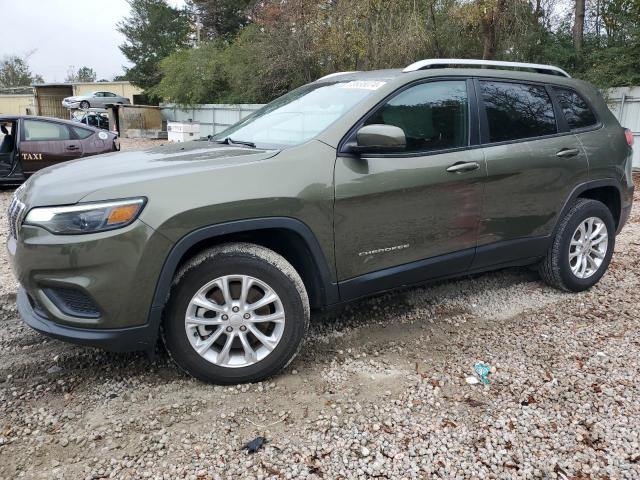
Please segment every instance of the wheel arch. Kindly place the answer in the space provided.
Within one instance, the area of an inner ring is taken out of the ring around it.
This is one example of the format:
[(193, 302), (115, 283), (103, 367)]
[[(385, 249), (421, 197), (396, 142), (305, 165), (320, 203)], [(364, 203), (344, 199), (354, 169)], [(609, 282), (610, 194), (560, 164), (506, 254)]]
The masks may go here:
[(154, 293), (150, 320), (159, 324), (161, 313), (167, 301), (174, 276), (182, 264), (199, 252), (213, 246), (231, 242), (249, 242), (269, 248), (287, 259), (300, 274), (307, 290), (312, 308), (316, 308), (338, 302), (338, 285), (333, 281), (328, 263), (317, 239), (309, 227), (299, 220), (287, 217), (270, 217), (229, 222), (200, 228), (182, 237), (174, 246), (165, 260)]
[(620, 224), (622, 204), (622, 200), (621, 187), (619, 182), (612, 178), (589, 181), (581, 184), (574, 188), (558, 216), (554, 227), (553, 234), (555, 234), (561, 221), (569, 211), (574, 203), (579, 198), (584, 198), (597, 200), (605, 204), (611, 212), (616, 224), (616, 229), (620, 229)]
[(578, 196), (578, 198), (585, 198), (599, 201), (607, 206), (611, 212), (615, 222), (616, 230), (619, 226), (621, 214), (622, 202), (622, 198), (619, 189), (612, 185), (604, 185), (602, 186), (598, 186), (584, 190)]

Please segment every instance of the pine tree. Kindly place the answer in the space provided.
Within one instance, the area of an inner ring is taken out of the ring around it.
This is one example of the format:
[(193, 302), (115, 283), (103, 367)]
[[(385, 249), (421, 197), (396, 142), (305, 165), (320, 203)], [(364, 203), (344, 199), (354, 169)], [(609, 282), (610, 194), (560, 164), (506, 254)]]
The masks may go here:
[(161, 79), (161, 73), (159, 69), (159, 62), (173, 52), (189, 45), (191, 27), (186, 12), (169, 6), (164, 0), (128, 0), (131, 10), (130, 16), (116, 26), (118, 31), (124, 35), (126, 39), (125, 43), (120, 45), (120, 49), (128, 60), (133, 63), (133, 67), (125, 69), (127, 79), (140, 88), (147, 89), (159, 83)]

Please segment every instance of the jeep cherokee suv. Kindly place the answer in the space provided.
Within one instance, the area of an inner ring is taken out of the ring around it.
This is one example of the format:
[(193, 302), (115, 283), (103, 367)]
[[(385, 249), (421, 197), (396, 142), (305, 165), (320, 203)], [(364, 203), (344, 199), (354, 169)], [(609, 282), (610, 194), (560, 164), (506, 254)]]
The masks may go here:
[(631, 137), (616, 120), (595, 88), (552, 66), (447, 59), (419, 61), (403, 70), (335, 73), (290, 92), (213, 138), (134, 152), (113, 153), (51, 167), (33, 176), (16, 193), (10, 208), (9, 256), (21, 287), (16, 298), (23, 321), (44, 334), (82, 344), (118, 351), (153, 350), (160, 335), (173, 359), (185, 371), (205, 381), (219, 383), (253, 382), (275, 374), (289, 363), (299, 349), (309, 323), (310, 310), (347, 301), (397, 287), (512, 266), (536, 265), (544, 281), (563, 290), (580, 291), (595, 285), (608, 268), (617, 234), (627, 219), (632, 205)]

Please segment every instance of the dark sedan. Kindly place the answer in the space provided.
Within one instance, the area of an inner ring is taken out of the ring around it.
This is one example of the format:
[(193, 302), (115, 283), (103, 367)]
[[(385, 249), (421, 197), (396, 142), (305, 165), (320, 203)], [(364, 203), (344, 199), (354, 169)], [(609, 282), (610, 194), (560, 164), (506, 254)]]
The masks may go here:
[(84, 125), (80, 125), (76, 122), (45, 117), (29, 116), (0, 116), (0, 184), (14, 184), (21, 183), (30, 175), (43, 168), (62, 162), (88, 156), (119, 150), (119, 141), (116, 133)]

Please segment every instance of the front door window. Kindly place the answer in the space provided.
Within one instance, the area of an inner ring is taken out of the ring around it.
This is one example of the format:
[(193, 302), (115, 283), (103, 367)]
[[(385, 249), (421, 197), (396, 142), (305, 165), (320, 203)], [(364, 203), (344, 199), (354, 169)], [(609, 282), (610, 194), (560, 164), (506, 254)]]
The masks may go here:
[(407, 144), (403, 152), (407, 153), (443, 150), (467, 146), (468, 142), (468, 101), (466, 84), (465, 80), (455, 80), (424, 83), (410, 88), (400, 93), (390, 100), (366, 120), (365, 125), (376, 124), (383, 124), (395, 126), (401, 128), (405, 133)]

